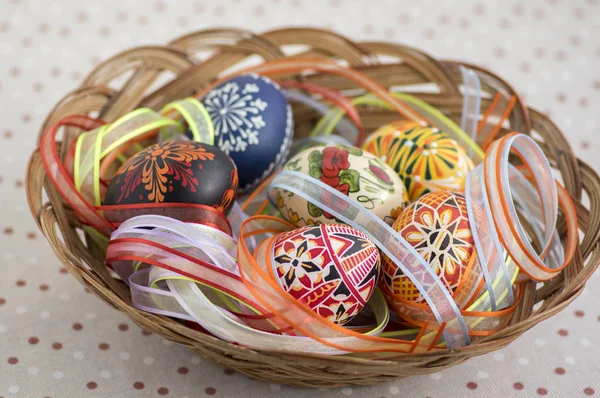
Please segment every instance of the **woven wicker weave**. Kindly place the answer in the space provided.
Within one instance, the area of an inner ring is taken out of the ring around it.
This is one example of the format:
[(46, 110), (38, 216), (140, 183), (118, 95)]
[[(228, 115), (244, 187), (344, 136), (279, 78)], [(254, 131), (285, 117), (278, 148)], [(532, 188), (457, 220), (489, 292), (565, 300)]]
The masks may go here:
[[(123, 312), (142, 328), (189, 348), (205, 358), (254, 378), (285, 384), (322, 387), (376, 384), (400, 377), (432, 373), (505, 346), (538, 323), (562, 310), (582, 292), (586, 282), (600, 262), (600, 187), (599, 178), (592, 168), (577, 159), (560, 130), (545, 116), (518, 101), (509, 119), (510, 130), (532, 135), (540, 144), (575, 202), (581, 231), (580, 243), (574, 259), (556, 278), (542, 285), (529, 282), (525, 288), (525, 296), (515, 313), (508, 328), (455, 351), (404, 356), (396, 360), (377, 361), (345, 356), (337, 357), (257, 351), (230, 344), (184, 326), (176, 321), (137, 310), (131, 304), (128, 286), (111, 277), (104, 264), (104, 254), (82, 230), (74, 212), (66, 206), (47, 178), (38, 152), (33, 152), (27, 174), (28, 198), (32, 214), (60, 260), (77, 280), (112, 306)], [(329, 31), (297, 28), (277, 30), (258, 35), (241, 30), (211, 30), (194, 33), (177, 39), (166, 46), (148, 46), (128, 50), (99, 65), (78, 87), (55, 106), (41, 128), (42, 132), (64, 116), (75, 113), (88, 114), (110, 122), (141, 105), (156, 109), (173, 100), (189, 96), (221, 75), (240, 67), (285, 57), (324, 57), (341, 61), (371, 77), (385, 87), (418, 86), (407, 90), (439, 109), (455, 121), (459, 120), (463, 99), (458, 87), (462, 81), (458, 62), (437, 60), (415, 49), (395, 44), (372, 42), (355, 43)], [(492, 98), (498, 88), (512, 95), (517, 95), (510, 86), (490, 72), (476, 66), (467, 65), (479, 72), (486, 98)], [(320, 117), (308, 107), (294, 105), (296, 136), (306, 136)], [(392, 112), (379, 109), (359, 108), (366, 132), (398, 118)], [(335, 76), (314, 74), (308, 76), (288, 76), (340, 90), (357, 88), (352, 83)], [(71, 139), (77, 131), (67, 129), (62, 140)], [(490, 101), (484, 98), (481, 109), (485, 110)], [(559, 221), (559, 234), (564, 231), (564, 222)], [(423, 84), (437, 89), (421, 90)]]

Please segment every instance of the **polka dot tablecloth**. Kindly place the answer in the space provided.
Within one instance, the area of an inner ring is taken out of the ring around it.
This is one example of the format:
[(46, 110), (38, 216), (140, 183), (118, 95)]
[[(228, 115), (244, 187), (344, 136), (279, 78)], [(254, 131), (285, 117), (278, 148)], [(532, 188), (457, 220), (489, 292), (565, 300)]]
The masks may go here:
[(332, 29), (355, 40), (391, 40), (418, 47), (440, 58), (462, 59), (491, 68), (517, 87), (528, 104), (546, 113), (563, 129), (579, 156), (598, 168), (600, 113), (594, 110), (600, 103), (600, 0), (519, 0), (475, 1), (470, 0), (368, 1), (312, 0), (128, 1), (4, 0), (0, 6), (0, 291), (0, 397), (205, 397), (303, 397), (309, 394), (326, 397), (465, 397), (600, 396), (600, 348), (595, 340), (600, 334), (600, 276), (594, 275), (582, 295), (568, 309), (531, 330), (507, 348), (430, 376), (408, 378), (381, 386), (313, 391), (254, 381), (233, 371), (215, 366), (183, 348), (141, 331), (137, 326), (86, 291), (63, 268), (31, 220), (25, 198), (24, 175), (28, 156), (34, 147), (39, 126), (52, 106), (102, 60), (129, 47), (164, 42), (190, 31), (221, 26), (237, 26), (260, 32), (283, 25), (308, 25)]

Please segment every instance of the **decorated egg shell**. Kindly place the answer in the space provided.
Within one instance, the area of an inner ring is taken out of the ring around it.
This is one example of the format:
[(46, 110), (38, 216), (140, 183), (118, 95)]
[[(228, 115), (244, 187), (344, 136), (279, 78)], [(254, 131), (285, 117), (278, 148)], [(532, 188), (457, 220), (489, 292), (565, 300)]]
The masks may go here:
[[(439, 277), (443, 285), (453, 295), (465, 275), (474, 249), (474, 242), (467, 214), (466, 200), (462, 194), (445, 191), (437, 191), (422, 196), (405, 209), (394, 223), (393, 228), (420, 254)], [(393, 298), (398, 298), (417, 303), (422, 303), (424, 299), (421, 293), (399, 267), (391, 261), (389, 257), (383, 254), (383, 273), (381, 281), (382, 289), (387, 296)]]
[(190, 203), (211, 206), (224, 213), (228, 211), (235, 198), (238, 183), (237, 170), (232, 160), (221, 150), (212, 146), (191, 141), (167, 141), (162, 143), (153, 145), (137, 153), (125, 162), (117, 171), (110, 183), (104, 201), (104, 205), (121, 205), (151, 203)]
[[(402, 182), (392, 168), (373, 155), (359, 148), (337, 145), (320, 146), (309, 148), (292, 157), (285, 165), (284, 169), (302, 172), (321, 181), (360, 203), (364, 207), (386, 222), (392, 224), (406, 204), (407, 200), (406, 190)], [(303, 226), (324, 223), (338, 223), (333, 216), (297, 195), (283, 190), (276, 190), (276, 204), (283, 217), (297, 226)]]
[(279, 86), (271, 80), (262, 76), (252, 74), (238, 76), (224, 82), (210, 91), (202, 101), (212, 120), (215, 132), (215, 145), (231, 157), (237, 166), (239, 175), (239, 192), (244, 193), (255, 187), (284, 163), (288, 155), (292, 141), (293, 129), (292, 111)]
[(408, 192), (408, 197), (412, 201), (429, 192), (441, 190), (460, 192), (464, 191), (467, 174), (473, 167), (473, 163), (461, 146), (446, 133), (435, 127), (422, 125), (416, 122), (404, 121), (398, 121), (381, 127), (370, 136), (363, 145), (363, 149), (385, 160), (398, 174), (404, 183)]
[(273, 247), (273, 270), (282, 288), (296, 299), (306, 304), (318, 314), (338, 324), (344, 324), (351, 320), (364, 306), (369, 299), (377, 283), (380, 265), (379, 249), (363, 234), (350, 226), (338, 224), (324, 224), (315, 226), (301, 228), (282, 234), (277, 238)]

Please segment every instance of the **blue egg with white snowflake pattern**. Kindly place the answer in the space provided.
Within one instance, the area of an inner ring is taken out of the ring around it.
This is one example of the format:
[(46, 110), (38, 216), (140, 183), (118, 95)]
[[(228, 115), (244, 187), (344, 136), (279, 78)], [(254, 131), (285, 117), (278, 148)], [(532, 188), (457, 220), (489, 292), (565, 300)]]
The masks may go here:
[(268, 78), (254, 74), (247, 74), (238, 76), (224, 82), (210, 91), (202, 101), (213, 122), (215, 131), (215, 144), (232, 158), (237, 167), (239, 176), (239, 187), (238, 192), (243, 193), (251, 190), (284, 164), (289, 153), (293, 132), (293, 121), (291, 108), (278, 85)]

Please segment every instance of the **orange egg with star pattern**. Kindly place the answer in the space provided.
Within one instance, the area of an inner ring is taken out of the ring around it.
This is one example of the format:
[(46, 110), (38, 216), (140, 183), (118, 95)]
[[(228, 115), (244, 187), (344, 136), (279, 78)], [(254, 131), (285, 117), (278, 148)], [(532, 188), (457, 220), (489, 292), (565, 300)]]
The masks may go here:
[[(439, 277), (444, 286), (452, 296), (467, 275), (471, 260), (474, 255), (474, 241), (469, 222), (465, 197), (461, 194), (445, 191), (438, 191), (429, 193), (416, 200), (401, 213), (392, 226), (424, 259)], [(413, 283), (389, 257), (382, 255), (383, 270), (380, 285), (389, 303), (399, 299), (415, 303), (424, 303), (424, 298), (422, 294)]]

